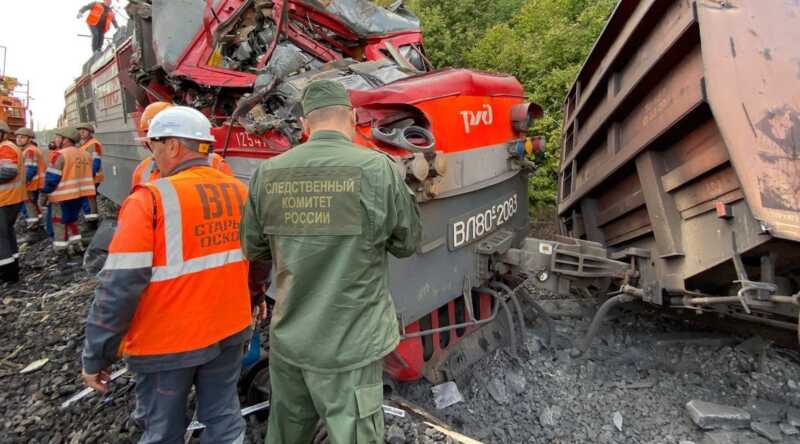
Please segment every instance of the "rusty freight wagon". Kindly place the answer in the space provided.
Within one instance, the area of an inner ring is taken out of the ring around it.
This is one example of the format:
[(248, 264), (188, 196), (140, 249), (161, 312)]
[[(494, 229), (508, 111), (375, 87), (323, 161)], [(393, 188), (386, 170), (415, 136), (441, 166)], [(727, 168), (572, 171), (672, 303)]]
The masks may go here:
[(800, 45), (800, 6), (797, 2), (742, 0), (621, 0), (565, 98), (558, 212), (564, 235), (592, 242), (612, 257), (635, 264), (638, 289), (630, 295), (658, 305), (716, 311), (781, 327), (797, 328), (797, 305), (800, 294)]

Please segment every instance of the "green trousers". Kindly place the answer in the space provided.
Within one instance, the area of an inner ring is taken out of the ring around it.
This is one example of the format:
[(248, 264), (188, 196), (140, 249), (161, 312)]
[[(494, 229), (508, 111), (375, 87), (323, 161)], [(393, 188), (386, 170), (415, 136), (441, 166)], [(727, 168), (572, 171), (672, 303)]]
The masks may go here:
[(382, 360), (351, 371), (336, 373), (317, 373), (301, 369), (281, 360), (273, 352), (270, 357), (270, 373), (272, 392), (271, 406), (266, 439), (266, 444), (307, 444), (311, 442), (317, 422), (321, 418), (327, 427), (330, 444), (348, 444), (383, 443), (384, 427), (383, 404)]

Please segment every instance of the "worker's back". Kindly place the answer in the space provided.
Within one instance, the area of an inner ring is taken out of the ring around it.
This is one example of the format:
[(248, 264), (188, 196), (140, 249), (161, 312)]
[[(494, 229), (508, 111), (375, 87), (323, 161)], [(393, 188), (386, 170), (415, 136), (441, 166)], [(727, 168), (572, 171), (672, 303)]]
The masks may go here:
[(92, 160), (90, 154), (81, 150), (74, 146), (69, 146), (61, 149), (55, 155), (51, 171), (59, 172), (60, 180), (56, 189), (48, 195), (51, 202), (60, 202), (78, 199), (96, 194), (92, 172)]
[(362, 366), (375, 361), (395, 348), (399, 339), (396, 315), (389, 292), (387, 251), (401, 258), (413, 254), (420, 229), (416, 206), (401, 176), (392, 166), (389, 158), (376, 152), (356, 147), (340, 133), (333, 131), (318, 131), (312, 136), (310, 141), (262, 164), (252, 180), (251, 203), (268, 239), (274, 261), (273, 286), (270, 293), (276, 300), (272, 321), (271, 350), (290, 363), (311, 370), (341, 371)]
[[(136, 188), (123, 207), (128, 224), (120, 227), (110, 247), (105, 269), (111, 270), (134, 266), (148, 267), (151, 271), (150, 283), (142, 295), (135, 316), (122, 344), (122, 352), (130, 356), (143, 356), (185, 352), (206, 347), (241, 331), (250, 324), (250, 304), (247, 286), (247, 264), (242, 256), (238, 235), (238, 227), (246, 192), (245, 186), (235, 179), (204, 165), (206, 160), (199, 160), (196, 166)], [(143, 262), (131, 263), (134, 258)]]

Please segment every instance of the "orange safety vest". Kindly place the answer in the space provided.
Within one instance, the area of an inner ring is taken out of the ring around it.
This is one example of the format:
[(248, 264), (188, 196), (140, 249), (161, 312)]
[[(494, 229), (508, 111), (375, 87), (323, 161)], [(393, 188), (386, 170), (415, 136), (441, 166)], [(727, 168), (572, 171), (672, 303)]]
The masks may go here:
[(209, 167), (198, 166), (138, 187), (126, 200), (120, 213), (117, 231), (110, 245), (104, 271), (152, 268), (151, 280), (141, 296), (133, 320), (120, 345), (122, 356), (144, 356), (180, 353), (205, 348), (245, 329), (251, 322), (250, 300), (248, 286), (248, 264), (241, 251), (238, 229), (248, 189), (239, 181)]
[(27, 185), (27, 191), (36, 191), (42, 189), (45, 184), (45, 171), (47, 167), (45, 158), (40, 148), (32, 144), (30, 144), (24, 148), (23, 154), (26, 168), (29, 166), (37, 166), (37, 173)]
[[(96, 138), (92, 138), (80, 147), (81, 150), (85, 151), (91, 155), (92, 162), (96, 159), (102, 159), (103, 153), (103, 146)], [(98, 171), (94, 178), (94, 184), (101, 184), (104, 178), (104, 174), (101, 167)]]
[[(153, 156), (149, 156), (141, 161), (132, 173), (131, 186), (131, 191), (138, 185), (153, 181), (160, 178), (160, 172), (156, 167)], [(209, 166), (232, 177), (234, 176), (232, 170), (223, 157), (215, 153), (208, 155)]]
[(91, 158), (87, 152), (80, 150), (73, 146), (60, 149), (59, 154), (64, 160), (63, 169), (59, 170), (52, 165), (47, 171), (62, 175), (61, 179), (57, 187), (53, 192), (49, 194), (49, 201), (55, 203), (96, 195), (96, 191), (92, 178)]
[(48, 166), (54, 166), (57, 159), (59, 155), (59, 149), (49, 149), (48, 152), (47, 158)]
[(27, 193), (25, 181), (25, 177), (24, 164), (22, 150), (10, 141), (5, 141), (0, 144), (0, 165), (14, 165), (17, 169), (17, 174), (15, 178), (8, 182), (0, 184), (0, 206), (5, 206), (14, 205), (27, 200)]
[(114, 14), (113, 10), (102, 3), (96, 2), (92, 7), (88, 16), (87, 15), (86, 23), (90, 26), (97, 26), (103, 14), (105, 9), (108, 8), (106, 19), (104, 26), (104, 32), (108, 31), (113, 20)]

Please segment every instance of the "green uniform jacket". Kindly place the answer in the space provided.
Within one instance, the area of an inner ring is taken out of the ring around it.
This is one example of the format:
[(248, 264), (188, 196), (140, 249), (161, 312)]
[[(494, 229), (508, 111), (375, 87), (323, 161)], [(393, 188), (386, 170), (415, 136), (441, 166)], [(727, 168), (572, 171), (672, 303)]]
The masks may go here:
[(361, 367), (382, 358), (393, 350), (399, 342), (399, 330), (395, 308), (389, 292), (388, 252), (397, 257), (408, 257), (414, 253), (421, 235), (419, 211), (415, 198), (388, 157), (370, 150), (357, 147), (341, 133), (332, 131), (314, 132), (308, 142), (263, 163), (251, 178), (249, 198), (240, 228), (242, 249), (249, 260), (273, 260), (273, 293), (276, 302), (271, 323), (270, 350), (286, 362), (309, 371), (326, 372), (342, 372)]

